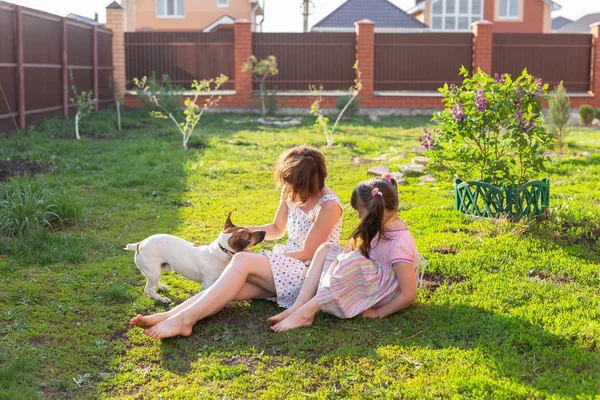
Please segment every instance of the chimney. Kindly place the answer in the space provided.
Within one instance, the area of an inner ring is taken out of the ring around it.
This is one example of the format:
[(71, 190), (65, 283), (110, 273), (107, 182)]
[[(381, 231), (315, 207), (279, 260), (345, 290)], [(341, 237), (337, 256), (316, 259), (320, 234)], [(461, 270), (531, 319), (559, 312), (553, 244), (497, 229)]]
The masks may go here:
[(94, 21), (98, 22), (99, 20), (98, 12), (95, 12), (95, 14)]

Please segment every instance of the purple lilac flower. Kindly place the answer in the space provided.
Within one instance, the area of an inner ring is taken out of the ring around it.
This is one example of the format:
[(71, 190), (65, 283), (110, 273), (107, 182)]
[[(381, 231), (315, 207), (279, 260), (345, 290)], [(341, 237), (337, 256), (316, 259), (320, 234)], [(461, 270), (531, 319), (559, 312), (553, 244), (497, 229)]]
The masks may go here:
[(487, 107), (487, 102), (484, 91), (480, 86), (477, 90), (477, 94), (475, 100), (476, 107), (477, 111), (478, 112), (482, 113), (486, 111)]
[(499, 83), (503, 84), (505, 83), (506, 75), (507, 74), (502, 74), (501, 76), (497, 73), (496, 72), (494, 76), (495, 82), (495, 83)]
[(536, 81), (537, 86), (536, 87), (536, 91), (534, 92), (534, 96), (539, 98), (540, 97), (541, 97), (543, 89), (543, 82), (542, 78), (538, 78)]
[(428, 129), (425, 128), (423, 129), (424, 133), (426, 134), (418, 139), (421, 145), (424, 149), (429, 151), (434, 149), (434, 145), (435, 143), (433, 138), (431, 134), (428, 130)]
[(522, 126), (524, 125), (523, 114), (522, 105), (521, 107), (520, 99), (518, 99), (516, 103), (516, 108), (515, 117), (521, 127)]
[(528, 133), (535, 127), (535, 122), (533, 118), (531, 118), (528, 123), (524, 126), (525, 131)]
[(451, 107), (451, 112), (457, 122), (461, 122), (464, 118), (465, 114), (464, 109), (461, 103), (457, 101), (455, 101), (455, 103), (456, 107)]

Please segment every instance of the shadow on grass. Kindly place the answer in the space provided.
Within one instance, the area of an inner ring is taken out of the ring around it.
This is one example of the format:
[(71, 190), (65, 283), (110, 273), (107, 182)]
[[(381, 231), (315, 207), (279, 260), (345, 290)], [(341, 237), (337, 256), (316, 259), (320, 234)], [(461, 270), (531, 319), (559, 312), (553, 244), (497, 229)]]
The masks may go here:
[(265, 319), (279, 311), (275, 305), (258, 301), (249, 307), (228, 308), (198, 323), (191, 337), (162, 340), (161, 347), (164, 368), (179, 375), (188, 374), (195, 362), (204, 357), (232, 353), (236, 355), (232, 360), (223, 360), (224, 365), (242, 362), (250, 367), (259, 361), (260, 357), (247, 356), (248, 352), (259, 355), (284, 356), (317, 364), (327, 363), (335, 358), (368, 359), (375, 361), (381, 359), (377, 350), (386, 346), (399, 346), (413, 349), (419, 347), (434, 351), (440, 349), (478, 350), (494, 369), (497, 375), (539, 390), (551, 395), (588, 397), (596, 394), (597, 377), (600, 372), (597, 355), (598, 339), (557, 336), (523, 319), (497, 314), (483, 308), (460, 305), (453, 306), (417, 304), (397, 316), (381, 320), (342, 320), (326, 314), (319, 314), (312, 327), (299, 329), (285, 334), (272, 333), (266, 323)]

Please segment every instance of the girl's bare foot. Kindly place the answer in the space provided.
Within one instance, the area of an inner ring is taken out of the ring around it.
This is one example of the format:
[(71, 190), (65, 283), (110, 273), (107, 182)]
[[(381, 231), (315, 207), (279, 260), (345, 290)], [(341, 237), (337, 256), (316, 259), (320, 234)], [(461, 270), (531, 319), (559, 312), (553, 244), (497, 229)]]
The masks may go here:
[(140, 314), (130, 320), (130, 324), (133, 326), (136, 326), (143, 329), (148, 329), (170, 317), (173, 314), (165, 313), (159, 313), (161, 314), (156, 314), (148, 316), (144, 316)]
[(271, 317), (267, 320), (269, 324), (271, 326), (276, 324), (288, 317), (290, 315), (303, 305), (305, 304), (305, 301), (304, 301), (297, 299), (293, 305), (289, 308), (282, 312), (276, 315)]
[(177, 314), (177, 315), (170, 317), (148, 329), (143, 330), (145, 333), (150, 336), (157, 339), (168, 338), (176, 336), (190, 336), (192, 332), (192, 325), (186, 324), (182, 315), (183, 314)]
[(307, 303), (296, 310), (290, 315), (286, 318), (271, 327), (272, 330), (276, 332), (283, 332), (300, 327), (312, 325), (314, 319), (314, 315), (319, 311), (318, 305), (315, 300), (312, 300)]

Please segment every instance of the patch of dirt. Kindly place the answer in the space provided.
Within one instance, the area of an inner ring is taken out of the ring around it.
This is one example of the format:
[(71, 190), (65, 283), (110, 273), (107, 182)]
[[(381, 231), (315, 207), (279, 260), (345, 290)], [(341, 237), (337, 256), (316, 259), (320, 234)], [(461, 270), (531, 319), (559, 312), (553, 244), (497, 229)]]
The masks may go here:
[(443, 255), (447, 254), (451, 254), (454, 255), (458, 253), (458, 251), (450, 247), (441, 245), (442, 246), (437, 246), (437, 247), (433, 249), (433, 251)]
[(0, 182), (6, 181), (12, 176), (19, 176), (26, 175), (31, 176), (38, 174), (48, 173), (50, 169), (46, 166), (40, 163), (32, 162), (22, 159), (13, 159), (11, 160), (0, 160)]
[(434, 292), (440, 287), (445, 284), (450, 287), (458, 283), (466, 281), (467, 279), (466, 277), (457, 275), (433, 274), (425, 274), (423, 281), (423, 287), (427, 288)]
[(241, 356), (236, 356), (232, 357), (232, 359), (228, 361), (224, 361), (223, 364), (228, 365), (244, 365), (247, 367), (249, 374), (254, 374), (257, 368), (260, 361), (257, 357), (249, 356), (243, 356), (239, 355)]
[(562, 283), (570, 283), (574, 281), (573, 279), (566, 275), (560, 274), (556, 274), (550, 271), (541, 270), (540, 271), (533, 269), (529, 273), (529, 278), (539, 278), (539, 279), (547, 282)]

